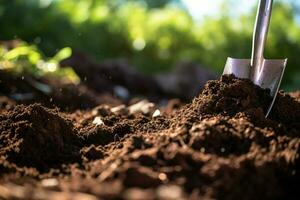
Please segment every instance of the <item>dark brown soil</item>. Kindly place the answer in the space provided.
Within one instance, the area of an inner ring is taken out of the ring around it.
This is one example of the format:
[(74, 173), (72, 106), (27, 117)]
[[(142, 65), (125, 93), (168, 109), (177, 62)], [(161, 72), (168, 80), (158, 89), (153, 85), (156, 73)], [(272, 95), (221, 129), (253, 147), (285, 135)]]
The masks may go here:
[[(71, 66), (82, 81), (78, 84), (72, 84), (61, 78), (49, 75), (39, 76), (25, 71), (21, 74), (12, 72), (8, 70), (0, 70), (0, 109), (11, 104), (26, 104), (41, 103), (47, 107), (52, 108), (58, 107), (63, 111), (69, 111), (92, 109), (100, 104), (119, 105), (122, 103), (129, 103), (134, 99), (147, 99), (160, 105), (165, 104), (169, 99), (178, 98), (184, 102), (190, 101), (194, 96), (198, 94), (206, 81), (216, 77), (213, 73), (202, 67), (191, 63), (183, 63), (177, 67), (173, 72), (157, 75), (146, 75), (128, 64), (125, 60), (113, 60), (99, 63), (82, 53), (74, 53), (71, 57), (61, 62), (59, 67)], [(17, 45), (19, 41), (1, 42), (9, 49)]]
[(143, 95), (147, 96), (149, 98), (161, 95), (163, 94), (163, 92), (158, 84), (153, 77), (143, 74), (139, 72), (124, 61), (114, 61), (102, 63), (98, 63), (86, 55), (82, 53), (74, 53), (71, 57), (61, 62), (61, 66), (71, 66), (89, 88), (93, 88), (95, 90), (99, 92), (106, 92), (110, 91), (111, 93), (115, 92), (116, 86), (122, 86), (126, 90), (132, 95), (136, 94)]
[(21, 75), (19, 74), (9, 73), (3, 70), (0, 70), (0, 108), (4, 107), (7, 103), (10, 104), (13, 102), (20, 104), (30, 104), (38, 102), (42, 103), (46, 106), (51, 108), (58, 107), (65, 111), (72, 111), (78, 109), (85, 109), (92, 108), (100, 104), (107, 103), (105, 104), (118, 105), (121, 101), (117, 98), (113, 97), (109, 92), (98, 93), (82, 84), (75, 85), (70, 83), (65, 83), (61, 80), (55, 77), (35, 77), (29, 74), (25, 74)]
[[(295, 95), (291, 96), (283, 92), (279, 93), (273, 110), (269, 118), (265, 119), (264, 114), (270, 101), (268, 91), (255, 86), (247, 80), (236, 79), (232, 76), (223, 76), (220, 80), (208, 82), (200, 94), (192, 103), (182, 106), (180, 102), (174, 100), (164, 107), (159, 107), (148, 102), (132, 100), (130, 105), (116, 106), (103, 104), (91, 110), (80, 110), (69, 113), (47, 108), (39, 104), (15, 106), (16, 102), (3, 101), (0, 112), (0, 199), (140, 199), (274, 199), (299, 199), (300, 171), (299, 153), (300, 144), (300, 105), (299, 96)], [(161, 110), (159, 115), (157, 109)]]

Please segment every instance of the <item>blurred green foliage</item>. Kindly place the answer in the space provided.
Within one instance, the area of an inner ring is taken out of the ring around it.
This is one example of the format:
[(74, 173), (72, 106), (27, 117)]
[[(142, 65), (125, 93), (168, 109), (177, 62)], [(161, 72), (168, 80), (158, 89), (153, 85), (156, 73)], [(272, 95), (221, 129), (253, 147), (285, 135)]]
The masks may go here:
[[(248, 15), (243, 15), (236, 18), (231, 18), (228, 6), (224, 5), (218, 17), (207, 18), (201, 23), (196, 23), (184, 7), (168, 4), (171, 0), (47, 0), (16, 0), (12, 1), (0, 0), (0, 40), (19, 38), (36, 45), (48, 56), (52, 56), (60, 49), (67, 46), (76, 51), (86, 52), (100, 60), (118, 58), (125, 58), (138, 68), (149, 73), (170, 70), (177, 62), (188, 61), (198, 62), (220, 73), (224, 66), (227, 57), (249, 58), (251, 54), (252, 33), (255, 11)], [(292, 90), (300, 88), (300, 26), (296, 23), (294, 14), (295, 9), (288, 4), (277, 3), (274, 8), (266, 52), (267, 58), (289, 58), (286, 74), (283, 83), (285, 89)]]
[(60, 68), (59, 63), (62, 60), (69, 57), (72, 53), (71, 49), (67, 47), (60, 50), (54, 56), (50, 58), (46, 58), (38, 48), (34, 45), (29, 45), (24, 42), (22, 42), (12, 49), (6, 49), (8, 48), (0, 44), (0, 70), (6, 70), (21, 74), (24, 73), (29, 73), (37, 77), (47, 75), (52, 75), (64, 78), (64, 80), (69, 82), (78, 83), (80, 79), (76, 74), (71, 67)]

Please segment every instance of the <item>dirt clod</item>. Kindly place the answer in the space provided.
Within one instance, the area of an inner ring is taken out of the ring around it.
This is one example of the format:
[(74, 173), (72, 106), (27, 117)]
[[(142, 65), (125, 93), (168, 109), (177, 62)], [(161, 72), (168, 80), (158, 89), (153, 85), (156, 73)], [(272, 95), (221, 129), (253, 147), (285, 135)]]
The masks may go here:
[(42, 171), (49, 169), (51, 167), (59, 165), (63, 163), (78, 162), (80, 161), (79, 146), (79, 140), (77, 139), (76, 132), (73, 128), (72, 124), (67, 120), (59, 116), (59, 112), (55, 110), (49, 110), (38, 104), (33, 104), (26, 107), (27, 106), (20, 105), (0, 116), (0, 129), (1, 135), (0, 139), (1, 145), (1, 155), (6, 156), (7, 160), (20, 166), (35, 167)]

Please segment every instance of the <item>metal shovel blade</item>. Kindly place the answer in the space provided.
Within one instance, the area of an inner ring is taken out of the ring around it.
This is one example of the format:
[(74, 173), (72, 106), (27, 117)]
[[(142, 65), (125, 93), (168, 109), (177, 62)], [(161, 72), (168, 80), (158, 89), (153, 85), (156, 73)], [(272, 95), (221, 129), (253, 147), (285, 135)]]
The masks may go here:
[(273, 98), (271, 103), (266, 114), (266, 118), (268, 116), (272, 108), (276, 98), (276, 95), (279, 89), (284, 72), (287, 63), (287, 59), (282, 59), (278, 60), (272, 59), (273, 60), (264, 59), (261, 67), (261, 71), (257, 75), (253, 77), (251, 71), (251, 59), (237, 59), (228, 57), (223, 73), (224, 74), (233, 74), (239, 78), (250, 79), (255, 84), (265, 89), (270, 89), (270, 94)]
[(269, 26), (271, 16), (273, 0), (259, 0), (259, 4), (255, 23), (254, 28), (252, 46), (252, 54), (251, 59), (242, 59), (228, 58), (225, 66), (223, 74), (233, 74), (239, 78), (246, 78), (251, 80), (255, 84), (265, 89), (267, 88), (270, 89), (270, 94), (273, 98), (266, 114), (266, 118), (270, 112), (275, 101), (276, 95), (278, 91), (284, 72), (287, 63), (287, 59), (264, 59), (263, 54)]

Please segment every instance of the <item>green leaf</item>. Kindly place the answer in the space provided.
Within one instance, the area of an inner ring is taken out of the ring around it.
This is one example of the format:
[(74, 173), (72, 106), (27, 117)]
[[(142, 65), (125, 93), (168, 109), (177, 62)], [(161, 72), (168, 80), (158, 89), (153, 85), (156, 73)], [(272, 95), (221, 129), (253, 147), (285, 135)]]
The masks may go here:
[(71, 56), (72, 55), (72, 51), (70, 47), (66, 47), (62, 49), (58, 52), (56, 54), (52, 59), (53, 60), (57, 62), (58, 62)]

